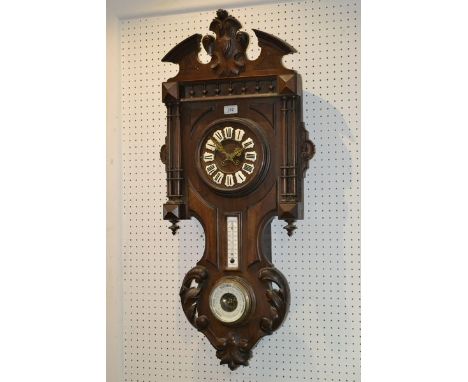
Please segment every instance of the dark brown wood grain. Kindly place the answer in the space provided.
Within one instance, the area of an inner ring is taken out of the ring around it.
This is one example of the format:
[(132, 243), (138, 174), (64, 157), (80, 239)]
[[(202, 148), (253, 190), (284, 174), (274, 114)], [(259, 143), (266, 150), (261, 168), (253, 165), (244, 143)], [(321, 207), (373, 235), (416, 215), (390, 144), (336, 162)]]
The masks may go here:
[[(271, 221), (275, 216), (287, 222), (286, 229), (289, 235), (294, 232), (296, 219), (303, 219), (303, 179), (309, 162), (315, 151), (302, 122), (301, 80), (299, 74), (282, 66), (282, 56), (296, 52), (289, 44), (267, 33), (254, 30), (261, 48), (260, 56), (252, 61), (247, 58), (248, 35), (240, 30), (241, 24), (224, 10), (219, 10), (209, 29), (217, 34), (203, 38), (203, 45), (212, 58), (210, 63), (204, 65), (198, 59), (202, 38), (199, 34), (190, 36), (167, 53), (163, 61), (179, 64), (179, 74), (162, 84), (162, 98), (167, 107), (167, 140), (161, 151), (161, 157), (167, 172), (167, 201), (163, 208), (163, 218), (170, 221), (173, 234), (179, 229), (178, 221), (194, 217), (199, 220), (205, 232), (205, 251), (196, 265), (185, 277), (180, 293), (183, 309), (190, 323), (205, 335), (214, 347), (218, 358), (233, 370), (240, 365), (246, 366), (252, 354), (251, 350), (260, 339), (278, 329), (286, 317), (290, 300), (287, 279), (273, 266), (271, 250)], [(206, 142), (210, 127), (225, 121), (239, 122), (251, 127), (265, 146), (265, 154), (261, 156), (261, 167), (248, 185), (235, 192), (215, 187), (204, 179), (199, 163), (201, 142)], [(209, 307), (209, 295), (215, 284), (225, 276), (237, 277), (244, 282), (252, 295), (253, 307), (247, 318), (234, 325), (228, 325), (216, 319)], [(227, 269), (226, 215), (240, 217), (240, 248), (238, 270)], [(224, 106), (236, 105), (239, 111), (234, 115), (224, 115)]]

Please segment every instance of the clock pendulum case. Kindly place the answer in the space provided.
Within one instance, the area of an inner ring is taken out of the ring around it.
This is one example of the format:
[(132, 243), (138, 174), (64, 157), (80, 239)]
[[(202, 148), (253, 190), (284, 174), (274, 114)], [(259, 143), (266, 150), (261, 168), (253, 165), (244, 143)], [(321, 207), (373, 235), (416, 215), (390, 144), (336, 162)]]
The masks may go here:
[[(167, 202), (163, 207), (163, 218), (170, 221), (173, 235), (179, 229), (178, 221), (194, 217), (199, 220), (205, 232), (205, 250), (198, 264), (185, 275), (180, 292), (183, 310), (190, 323), (205, 335), (216, 350), (216, 356), (233, 371), (240, 365), (247, 366), (252, 349), (261, 337), (272, 334), (284, 321), (290, 303), (290, 293), (287, 280), (272, 263), (271, 244), (271, 221), (275, 216), (287, 222), (285, 228), (290, 237), (296, 228), (294, 221), (303, 218), (303, 180), (310, 160), (314, 154), (314, 148), (302, 121), (301, 80), (299, 74), (282, 66), (282, 56), (296, 52), (293, 47), (273, 35), (253, 29), (262, 52), (255, 61), (245, 57), (250, 35), (242, 31), (240, 22), (224, 10), (219, 10), (208, 28), (217, 36), (195, 34), (185, 39), (166, 54), (162, 61), (180, 65), (178, 74), (162, 84), (162, 98), (167, 107), (167, 137), (160, 154), (167, 173)], [(199, 61), (200, 42), (212, 60), (205, 65)]]

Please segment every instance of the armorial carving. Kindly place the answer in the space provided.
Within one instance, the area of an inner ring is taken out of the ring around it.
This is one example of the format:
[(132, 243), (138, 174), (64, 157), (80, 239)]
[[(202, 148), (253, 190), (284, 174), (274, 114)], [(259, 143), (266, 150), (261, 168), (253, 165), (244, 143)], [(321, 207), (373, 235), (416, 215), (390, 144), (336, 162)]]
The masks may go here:
[(246, 55), (245, 53), (249, 43), (249, 35), (245, 32), (237, 32), (242, 27), (238, 20), (232, 16), (228, 15), (227, 11), (221, 9), (217, 11), (217, 17), (211, 23), (209, 29), (216, 34), (216, 39), (210, 35), (205, 35), (202, 40), (203, 45), (208, 54), (212, 57), (210, 67), (220, 76), (228, 76), (237, 75), (245, 68)]

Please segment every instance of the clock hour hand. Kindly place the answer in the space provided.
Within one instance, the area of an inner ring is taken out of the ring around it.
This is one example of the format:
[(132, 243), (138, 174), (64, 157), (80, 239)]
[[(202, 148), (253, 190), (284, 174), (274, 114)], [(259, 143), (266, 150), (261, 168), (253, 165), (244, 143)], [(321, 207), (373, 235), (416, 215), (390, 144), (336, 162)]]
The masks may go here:
[(225, 158), (221, 163), (222, 166), (225, 166), (227, 161), (230, 161), (234, 163), (235, 165), (236, 163), (234, 162), (236, 162), (233, 158), (233, 153), (229, 153), (225, 152)]
[(226, 155), (228, 155), (228, 153), (227, 153), (222, 145), (216, 141), (214, 141), (215, 146), (218, 151)]
[(224, 160), (221, 163), (222, 166), (225, 166), (227, 160), (232, 160), (229, 153), (227, 153), (223, 146), (218, 142), (215, 139), (214, 143), (217, 151), (224, 154), (225, 156)]

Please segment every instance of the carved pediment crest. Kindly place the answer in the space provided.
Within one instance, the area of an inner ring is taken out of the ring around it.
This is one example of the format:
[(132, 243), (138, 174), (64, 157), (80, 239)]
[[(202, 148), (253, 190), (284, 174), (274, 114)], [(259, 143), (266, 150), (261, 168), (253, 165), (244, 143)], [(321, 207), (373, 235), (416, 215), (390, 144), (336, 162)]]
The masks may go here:
[[(169, 83), (178, 81), (198, 79), (204, 80), (208, 79), (232, 77), (244, 77), (269, 74), (288, 75), (296, 73), (284, 67), (281, 60), (284, 55), (297, 52), (291, 45), (274, 36), (256, 29), (251, 29), (257, 38), (261, 51), (259, 57), (253, 61), (248, 59), (246, 52), (250, 40), (248, 32), (240, 31), (242, 24), (225, 10), (220, 9), (210, 24), (209, 28), (215, 35), (208, 34), (203, 37), (199, 34), (194, 34), (182, 41), (173, 48), (162, 58), (162, 62), (171, 62), (179, 65), (179, 73), (164, 84), (164, 100), (177, 97), (178, 85), (171, 87)], [(212, 59), (207, 64), (200, 62), (198, 55), (201, 49), (201, 44)]]
[(211, 35), (205, 35), (202, 40), (202, 44), (206, 51), (211, 57), (210, 67), (220, 76), (228, 76), (237, 75), (245, 68), (246, 57), (245, 53), (249, 43), (249, 35), (245, 32), (238, 32), (242, 27), (239, 21), (225, 10), (221, 9), (217, 11), (217, 17), (211, 22), (209, 30), (216, 34), (216, 38)]

